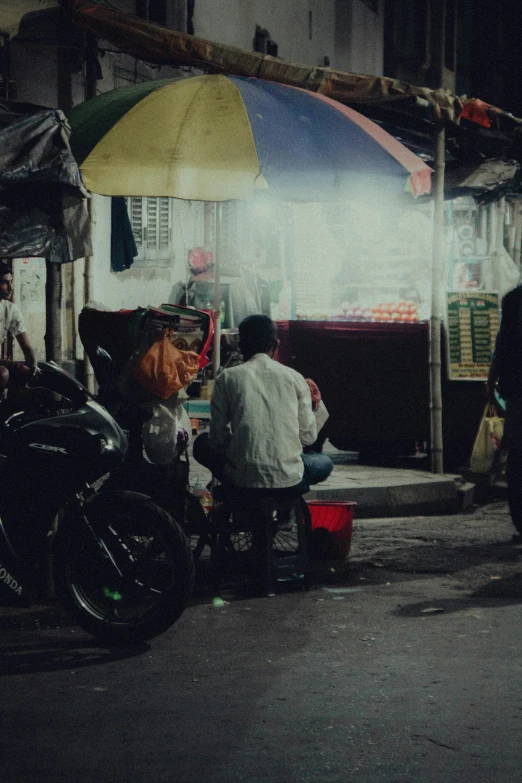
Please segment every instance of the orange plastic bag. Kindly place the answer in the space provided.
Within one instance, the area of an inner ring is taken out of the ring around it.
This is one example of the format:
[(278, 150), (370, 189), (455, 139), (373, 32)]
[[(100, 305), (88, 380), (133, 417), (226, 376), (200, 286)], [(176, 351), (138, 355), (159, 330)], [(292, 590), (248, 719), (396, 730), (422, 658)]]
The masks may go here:
[(167, 399), (192, 381), (199, 368), (199, 356), (195, 352), (179, 350), (172, 344), (172, 330), (164, 329), (161, 338), (152, 344), (139, 360), (132, 373), (132, 377), (148, 392), (163, 399)]

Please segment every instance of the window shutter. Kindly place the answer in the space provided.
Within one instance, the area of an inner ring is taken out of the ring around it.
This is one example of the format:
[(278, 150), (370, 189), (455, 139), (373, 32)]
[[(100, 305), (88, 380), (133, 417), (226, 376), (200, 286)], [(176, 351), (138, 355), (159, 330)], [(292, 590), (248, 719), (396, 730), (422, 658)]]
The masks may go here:
[(170, 200), (167, 196), (158, 198), (147, 198), (147, 225), (146, 258), (150, 261), (164, 261), (169, 260), (170, 256), (171, 240), (171, 217)]
[(126, 199), (131, 224), (131, 228), (138, 252), (137, 259), (143, 260), (144, 256), (143, 235), (144, 237), (143, 200), (141, 197), (132, 197)]
[(147, 251), (153, 251), (158, 247), (158, 198), (147, 198), (146, 201), (147, 221), (146, 246)]
[(171, 248), (172, 244), (171, 237), (172, 226), (171, 213), (171, 200), (167, 197), (147, 199), (148, 220), (147, 243), (147, 258), (151, 263), (158, 262), (170, 262), (171, 258)]
[(156, 198), (152, 197), (128, 197), (126, 201), (132, 229), (138, 252), (137, 261), (145, 265), (154, 264), (168, 265), (172, 259), (172, 220), (171, 199), (167, 197)]
[(170, 247), (171, 241), (171, 230), (170, 207), (170, 198), (163, 197), (159, 199), (158, 235), (158, 246), (161, 252)]

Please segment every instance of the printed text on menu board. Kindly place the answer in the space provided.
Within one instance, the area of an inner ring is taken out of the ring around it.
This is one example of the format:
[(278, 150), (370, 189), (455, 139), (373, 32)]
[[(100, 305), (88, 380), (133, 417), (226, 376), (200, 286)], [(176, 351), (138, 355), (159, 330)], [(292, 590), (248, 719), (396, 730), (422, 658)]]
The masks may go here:
[(487, 380), (491, 358), (499, 325), (499, 310), (500, 298), (498, 293), (490, 292), (472, 291), (468, 292), (446, 292), (447, 313), (448, 371), (450, 380)]

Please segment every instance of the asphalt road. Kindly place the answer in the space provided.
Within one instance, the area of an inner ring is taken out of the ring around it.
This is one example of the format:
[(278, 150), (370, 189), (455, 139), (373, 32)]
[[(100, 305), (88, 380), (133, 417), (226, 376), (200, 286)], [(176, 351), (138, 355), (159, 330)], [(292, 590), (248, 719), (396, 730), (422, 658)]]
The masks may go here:
[(147, 644), (112, 650), (103, 648), (65, 620), (58, 609), (41, 607), (25, 612), (0, 609), (1, 690), (0, 781), (7, 783), (87, 782), (114, 783), (348, 783), (515, 783), (522, 780), (521, 726), (522, 722), (522, 597), (521, 548), (510, 543), (511, 528), (504, 504), (495, 504), (467, 516), (362, 521), (356, 524), (349, 568), (342, 572), (323, 569), (316, 588), (255, 600), (225, 594), (226, 603), (217, 606), (203, 587), (174, 629)]

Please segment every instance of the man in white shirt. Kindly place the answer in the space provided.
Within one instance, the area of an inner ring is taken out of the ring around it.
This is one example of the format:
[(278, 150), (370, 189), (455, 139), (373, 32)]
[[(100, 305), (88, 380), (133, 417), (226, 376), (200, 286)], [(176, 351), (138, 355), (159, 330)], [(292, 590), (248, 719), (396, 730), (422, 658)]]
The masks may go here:
[(303, 446), (311, 445), (317, 439), (317, 428), (309, 385), (299, 373), (273, 360), (278, 345), (276, 325), (265, 315), (252, 315), (243, 320), (239, 326), (240, 349), (245, 363), (223, 371), (215, 381), (212, 398), (210, 432), (199, 436), (194, 443), (194, 456), (202, 464), (209, 468), (216, 477), (238, 487), (306, 492), (310, 486), (327, 478), (333, 467), (331, 460), (324, 454), (303, 454)]
[(9, 261), (5, 259), (0, 259), (0, 344), (4, 341), (8, 333), (15, 337), (24, 355), (25, 363), (4, 360), (0, 360), (0, 388), (5, 388), (10, 379), (16, 384), (24, 382), (30, 377), (38, 372), (37, 361), (34, 351), (29, 341), (24, 322), (22, 313), (16, 304), (11, 301), (13, 290), (13, 278), (12, 269)]

